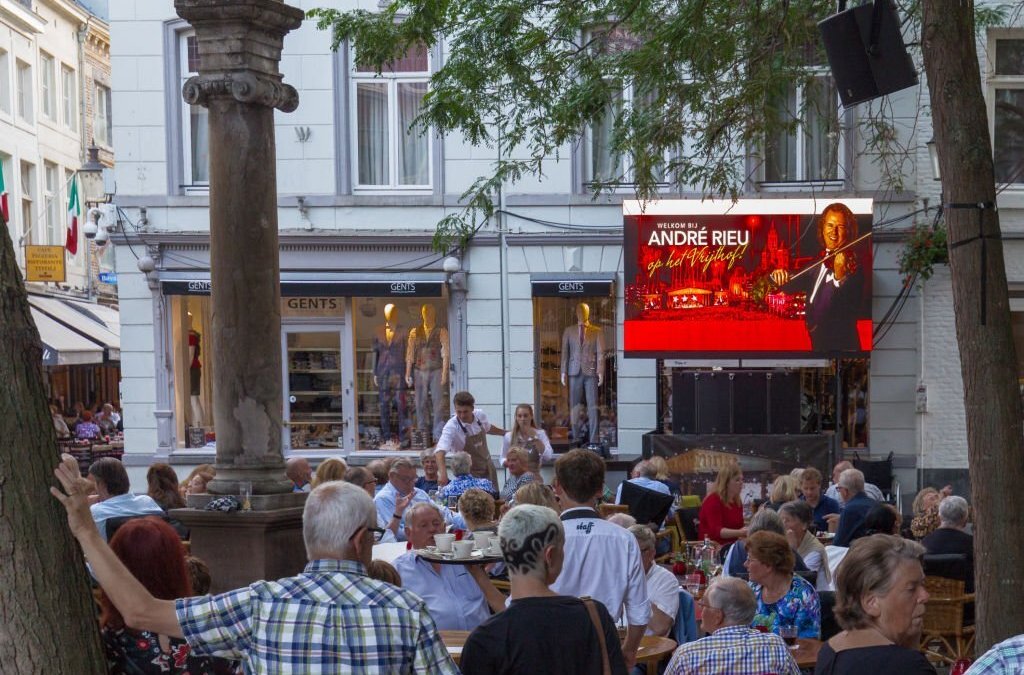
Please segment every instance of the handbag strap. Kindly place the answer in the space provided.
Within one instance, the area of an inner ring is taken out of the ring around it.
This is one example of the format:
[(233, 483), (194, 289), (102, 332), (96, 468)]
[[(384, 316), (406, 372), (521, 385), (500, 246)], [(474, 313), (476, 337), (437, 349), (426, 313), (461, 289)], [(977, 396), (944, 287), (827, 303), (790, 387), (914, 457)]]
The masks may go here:
[(580, 598), (586, 607), (593, 625), (597, 633), (602, 657), (602, 665), (603, 675), (611, 675), (611, 670), (605, 636), (594, 601), (589, 597), (584, 596)]

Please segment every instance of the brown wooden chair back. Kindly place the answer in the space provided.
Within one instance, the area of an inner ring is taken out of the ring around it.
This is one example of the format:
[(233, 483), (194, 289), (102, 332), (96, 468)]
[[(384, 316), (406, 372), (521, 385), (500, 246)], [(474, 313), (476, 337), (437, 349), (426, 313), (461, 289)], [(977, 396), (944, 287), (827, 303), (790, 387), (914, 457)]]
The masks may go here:
[(925, 587), (930, 597), (926, 604), (921, 639), (921, 649), (927, 656), (950, 665), (960, 658), (973, 658), (974, 636), (974, 626), (964, 626), (964, 609), (966, 604), (974, 601), (974, 594), (964, 593), (964, 581), (935, 576), (925, 576)]

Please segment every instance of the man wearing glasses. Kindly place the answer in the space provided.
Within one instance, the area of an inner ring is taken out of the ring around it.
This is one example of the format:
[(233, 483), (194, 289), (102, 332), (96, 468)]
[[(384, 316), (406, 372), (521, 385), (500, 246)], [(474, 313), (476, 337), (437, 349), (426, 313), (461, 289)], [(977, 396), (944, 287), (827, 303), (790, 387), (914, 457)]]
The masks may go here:
[(77, 460), (65, 453), (55, 473), (64, 490), (50, 489), (67, 511), (69, 527), (92, 566), (92, 572), (129, 627), (187, 640), (192, 653), (244, 661), (246, 673), (325, 672), (365, 673), (410, 672), (454, 675), (458, 672), (423, 601), (413, 593), (367, 577), (365, 568), (371, 559), (373, 543), (382, 535), (372, 501), (362, 489), (349, 483), (328, 482), (315, 489), (307, 499), (303, 515), (303, 535), (309, 562), (301, 574), (274, 582), (260, 580), (246, 587), (217, 595), (168, 600), (156, 599), (137, 581), (99, 535), (89, 509), (90, 482), (80, 476)]
[[(402, 542), (406, 541), (405, 523), (403, 517), (409, 507), (416, 503), (432, 503), (427, 493), (414, 486), (418, 476), (415, 466), (409, 459), (400, 458), (392, 462), (389, 471), (389, 482), (381, 488), (374, 498), (378, 516), (378, 522), (392, 533), (397, 541)], [(442, 514), (446, 523), (450, 524), (452, 519), (451, 513), (446, 508)]]
[(869, 497), (865, 492), (864, 474), (859, 470), (851, 468), (844, 471), (840, 474), (837, 490), (844, 506), (840, 516), (833, 544), (837, 546), (848, 547), (853, 540), (860, 535), (863, 525), (868, 513), (877, 502)]
[(773, 633), (763, 633), (750, 627), (755, 615), (757, 603), (753, 592), (747, 583), (735, 577), (719, 577), (713, 581), (698, 604), (702, 612), (701, 628), (708, 633), (707, 637), (681, 645), (674, 654), (665, 671), (665, 675), (760, 675), (764, 673), (776, 673), (780, 675), (800, 675), (800, 670), (782, 639)]

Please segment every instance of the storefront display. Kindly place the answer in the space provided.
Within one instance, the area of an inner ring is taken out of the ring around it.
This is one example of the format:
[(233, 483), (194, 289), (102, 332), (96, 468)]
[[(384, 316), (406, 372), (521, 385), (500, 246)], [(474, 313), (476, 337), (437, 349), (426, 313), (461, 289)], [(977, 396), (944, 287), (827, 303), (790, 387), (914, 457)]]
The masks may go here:
[(170, 297), (172, 358), (178, 447), (201, 447), (216, 439), (212, 411), (212, 381), (214, 370), (208, 341), (212, 326), (211, 305), (209, 295), (174, 295)]
[(289, 446), (294, 450), (338, 448), (344, 445), (342, 436), (344, 423), (342, 391), (342, 360), (340, 331), (326, 328), (287, 327), (285, 336), (288, 374), (286, 385), (287, 409), (286, 415), (289, 428)]
[(540, 277), (532, 282), (537, 373), (535, 379), (538, 423), (547, 433), (555, 450), (560, 451), (591, 444), (613, 447), (617, 444), (615, 309), (614, 289), (610, 280), (576, 279), (567, 278), (551, 279)]

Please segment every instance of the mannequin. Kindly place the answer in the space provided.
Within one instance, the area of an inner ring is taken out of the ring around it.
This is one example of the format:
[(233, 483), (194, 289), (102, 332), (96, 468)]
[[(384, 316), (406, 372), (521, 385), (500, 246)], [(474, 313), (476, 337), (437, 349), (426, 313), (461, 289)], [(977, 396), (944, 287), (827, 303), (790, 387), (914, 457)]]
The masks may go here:
[[(569, 387), (569, 405), (572, 417), (573, 441), (578, 444), (597, 442), (599, 425), (597, 391), (603, 382), (604, 356), (604, 342), (602, 329), (590, 323), (590, 308), (587, 303), (581, 302), (576, 305), (577, 322), (565, 328), (562, 338), (561, 367), (561, 384)], [(582, 408), (582, 401), (585, 397), (589, 440), (582, 438), (583, 425), (577, 412)]]
[[(447, 401), (444, 391), (448, 381), (450, 359), (448, 334), (445, 328), (436, 326), (436, 311), (433, 305), (425, 304), (421, 306), (422, 323), (410, 331), (406, 356), (406, 385), (414, 387), (416, 395), (416, 408), (418, 428), (431, 432), (434, 440), (439, 439), (448, 416)], [(431, 404), (428, 408), (428, 396)]]
[(191, 423), (193, 427), (203, 427), (204, 413), (201, 401), (202, 385), (201, 387), (202, 366), (199, 358), (200, 354), (201, 334), (194, 329), (190, 329), (188, 337), (190, 364), (189, 370), (190, 380)]
[[(406, 380), (403, 376), (408, 339), (408, 331), (399, 324), (399, 312), (394, 304), (388, 303), (384, 309), (385, 323), (377, 329), (373, 339), (372, 352), (374, 357), (373, 383), (378, 388), (382, 441), (387, 442), (394, 437), (398, 439), (401, 447), (409, 447)], [(397, 427), (393, 426), (391, 416), (392, 401), (396, 404), (398, 414)]]

